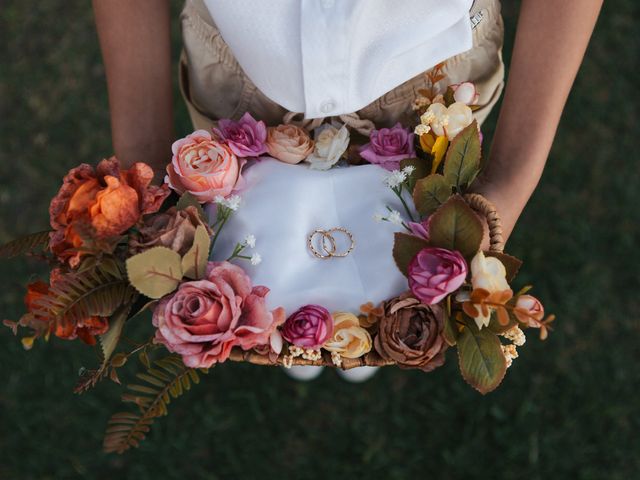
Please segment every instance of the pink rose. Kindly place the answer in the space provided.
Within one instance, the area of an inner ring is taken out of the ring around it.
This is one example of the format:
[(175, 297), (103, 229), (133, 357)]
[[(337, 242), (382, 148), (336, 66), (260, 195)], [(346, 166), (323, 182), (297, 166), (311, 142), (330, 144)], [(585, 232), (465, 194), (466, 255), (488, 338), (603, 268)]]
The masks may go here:
[(314, 143), (306, 131), (299, 127), (290, 125), (280, 125), (268, 128), (267, 139), (266, 144), (269, 155), (283, 162), (291, 164), (297, 164), (306, 158), (314, 150)]
[(302, 307), (288, 317), (282, 328), (282, 336), (286, 340), (294, 345), (305, 348), (315, 349), (319, 348), (332, 337), (333, 331), (333, 319), (331, 315), (325, 308), (318, 305), (307, 305)]
[(264, 121), (256, 121), (247, 111), (238, 122), (228, 119), (222, 119), (218, 121), (218, 128), (213, 129), (214, 134), (221, 140), (223, 140), (238, 157), (256, 157), (267, 152), (266, 142), (267, 136), (267, 130)]
[(166, 346), (169, 351), (181, 354), (185, 366), (193, 368), (207, 368), (217, 362), (223, 362), (228, 358), (233, 347), (238, 346), (246, 350), (268, 343), (273, 332), (285, 319), (284, 310), (279, 308), (271, 312), (266, 308), (265, 299), (268, 289), (262, 286), (252, 287), (250, 277), (239, 267), (227, 262), (209, 262), (204, 279), (182, 283), (174, 293), (162, 299), (156, 307), (153, 314), (153, 325), (157, 328), (155, 341)]
[(171, 164), (167, 165), (167, 175), (164, 180), (173, 189), (180, 194), (187, 191), (194, 195), (200, 203), (211, 202), (218, 196), (228, 196), (240, 180), (242, 164), (228, 146), (212, 139), (211, 135), (203, 130), (198, 130), (184, 138), (176, 141), (172, 146), (173, 155)]
[(362, 158), (373, 164), (377, 164), (390, 171), (399, 169), (400, 161), (403, 159), (415, 156), (414, 141), (414, 134), (397, 123), (393, 128), (383, 128), (379, 130), (373, 130), (370, 135), (370, 142), (362, 146), (359, 151)]
[(409, 266), (408, 272), (410, 290), (423, 304), (432, 305), (437, 303), (450, 293), (454, 292), (464, 283), (467, 273), (467, 265), (460, 252), (437, 248), (428, 247), (421, 250), (413, 259)]
[(475, 86), (472, 82), (463, 82), (458, 84), (454, 84), (450, 86), (454, 93), (454, 98), (455, 102), (459, 102), (463, 103), (467, 105), (476, 105), (479, 100), (479, 94)]
[(539, 322), (544, 318), (544, 307), (538, 299), (530, 295), (525, 294), (519, 296), (516, 303), (516, 307), (514, 310), (514, 314), (519, 321), (526, 324), (527, 326), (536, 328), (540, 326)]

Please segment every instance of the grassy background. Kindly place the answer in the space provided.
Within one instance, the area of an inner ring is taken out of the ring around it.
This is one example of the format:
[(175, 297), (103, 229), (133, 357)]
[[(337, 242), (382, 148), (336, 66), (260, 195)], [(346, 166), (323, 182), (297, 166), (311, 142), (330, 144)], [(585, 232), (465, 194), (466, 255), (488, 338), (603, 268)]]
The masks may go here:
[[(637, 24), (640, 12), (637, 0), (607, 2), (567, 107), (544, 177), (510, 242), (510, 252), (526, 260), (517, 287), (532, 281), (548, 310), (558, 314), (556, 330), (544, 346), (532, 336), (499, 391), (482, 398), (459, 379), (453, 354), (445, 366), (429, 375), (389, 368), (361, 387), (347, 384), (328, 371), (312, 384), (294, 383), (277, 370), (234, 364), (215, 369), (198, 388), (172, 405), (172, 414), (159, 422), (143, 447), (124, 456), (101, 454), (101, 437), (106, 420), (117, 407), (118, 387), (107, 382), (88, 395), (76, 397), (71, 391), (80, 366), (93, 367), (96, 354), (79, 344), (55, 340), (26, 353), (7, 329), (0, 330), (0, 479), (135, 478), (333, 478), (368, 473), (375, 478), (502, 479), (640, 479), (639, 320), (640, 162), (637, 148), (639, 103), (637, 86), (640, 34)], [(47, 226), (47, 205), (65, 171), (82, 161), (94, 162), (110, 151), (108, 117), (104, 74), (88, 3), (82, 0), (8, 1), (0, 12), (0, 242)], [(0, 264), (0, 317), (18, 318), (25, 281), (43, 271), (39, 265), (18, 260)], [(508, 59), (518, 6), (505, 1)], [(178, 111), (178, 132), (187, 133), (190, 124), (183, 106)], [(178, 25), (174, 21), (175, 55), (178, 51)]]

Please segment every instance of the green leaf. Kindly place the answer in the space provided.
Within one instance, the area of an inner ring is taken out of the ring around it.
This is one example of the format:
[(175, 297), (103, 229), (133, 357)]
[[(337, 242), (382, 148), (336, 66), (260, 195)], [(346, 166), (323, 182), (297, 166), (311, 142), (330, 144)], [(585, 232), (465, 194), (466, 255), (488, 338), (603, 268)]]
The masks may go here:
[(407, 276), (408, 267), (411, 262), (418, 252), (424, 248), (429, 247), (429, 243), (422, 238), (404, 233), (398, 232), (394, 234), (394, 239), (393, 256), (397, 266), (402, 273)]
[(400, 161), (400, 168), (403, 169), (408, 166), (414, 167), (414, 171), (407, 178), (407, 184), (409, 192), (413, 192), (417, 181), (427, 176), (430, 171), (430, 167), (428, 163), (425, 159), (417, 158), (407, 158)]
[[(113, 452), (122, 453), (132, 447), (138, 447), (140, 442), (144, 439), (156, 417), (167, 415), (170, 402), (190, 389), (193, 383), (199, 383), (198, 371), (185, 366), (177, 355), (172, 355), (154, 362), (154, 368), (147, 368), (144, 373), (138, 373), (136, 376), (141, 383), (127, 385), (128, 392), (122, 396), (122, 401), (137, 404), (139, 412), (122, 412), (114, 414), (109, 421), (102, 446), (106, 452)], [(207, 373), (202, 368), (200, 373)]]
[(513, 256), (504, 253), (489, 251), (484, 252), (485, 256), (498, 258), (505, 267), (507, 273), (506, 278), (507, 282), (511, 282), (515, 277), (523, 263), (521, 260)]
[(62, 275), (55, 283), (48, 294), (35, 301), (36, 312), (45, 317), (53, 316), (59, 322), (70, 322), (75, 323), (91, 316), (110, 317), (122, 305), (129, 302), (135, 291), (130, 287), (120, 266), (117, 262), (110, 258), (106, 258), (100, 262), (96, 263), (90, 268), (77, 272), (73, 271)]
[(481, 148), (481, 144), (476, 120), (464, 129), (452, 140), (446, 155), (444, 167), (444, 179), (451, 185), (455, 186), (459, 192), (461, 187), (472, 181), (476, 176), (480, 170)]
[(154, 247), (142, 253), (133, 256), (126, 260), (126, 265), (129, 282), (142, 294), (154, 299), (160, 298), (176, 289), (183, 276), (180, 256), (177, 252), (165, 247)]
[(432, 246), (458, 251), (469, 261), (479, 250), (483, 235), (482, 224), (478, 216), (459, 195), (453, 195), (431, 215), (429, 222), (429, 241)]
[(500, 384), (506, 373), (506, 360), (501, 348), (501, 344), (497, 335), (485, 327), (479, 331), (473, 319), (468, 319), (463, 330), (458, 338), (457, 342), (460, 370), (464, 379), (480, 393), (485, 394), (493, 390)]
[(182, 258), (181, 263), (183, 275), (192, 279), (199, 279), (204, 276), (210, 251), (211, 244), (211, 240), (206, 228), (202, 225), (198, 225), (195, 232), (192, 246), (185, 254)]
[(102, 353), (103, 361), (103, 366), (108, 362), (116, 348), (120, 339), (122, 331), (130, 309), (131, 305), (127, 304), (120, 307), (111, 318), (109, 322), (109, 330), (104, 334), (98, 337)]
[(446, 91), (444, 95), (444, 99), (445, 105), (446, 106), (448, 107), (454, 103), (455, 103), (454, 93), (455, 93), (452, 87), (448, 86)]
[(47, 247), (49, 240), (49, 235), (50, 231), (43, 231), (31, 234), (30, 234), (11, 241), (0, 246), (0, 258), (10, 258), (31, 252), (37, 249)]
[(183, 210), (190, 206), (195, 207), (199, 214), (201, 219), (205, 222), (208, 222), (208, 218), (201, 205), (195, 196), (189, 192), (184, 192), (180, 197), (175, 207), (179, 210)]
[(457, 344), (458, 331), (455, 320), (451, 314), (447, 314), (445, 320), (444, 328), (443, 332), (443, 336), (445, 340), (449, 346), (453, 346)]
[(415, 207), (423, 218), (431, 214), (446, 201), (451, 195), (451, 186), (447, 183), (442, 175), (438, 174), (432, 174), (420, 180), (418, 180), (413, 191), (413, 196)]

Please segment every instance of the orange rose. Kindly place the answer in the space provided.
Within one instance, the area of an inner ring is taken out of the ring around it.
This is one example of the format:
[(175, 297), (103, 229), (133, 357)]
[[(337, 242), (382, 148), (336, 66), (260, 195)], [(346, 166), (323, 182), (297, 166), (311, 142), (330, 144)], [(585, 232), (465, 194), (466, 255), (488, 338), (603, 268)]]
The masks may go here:
[(51, 233), (49, 246), (52, 252), (63, 262), (68, 262), (73, 268), (79, 264), (81, 255), (91, 248), (90, 239), (110, 239), (123, 233), (134, 225), (142, 215), (156, 212), (169, 194), (168, 186), (164, 185), (160, 187), (150, 185), (153, 178), (153, 170), (145, 163), (136, 163), (128, 170), (120, 170), (118, 160), (114, 157), (100, 162), (96, 169), (85, 163), (71, 170), (65, 177), (61, 188), (50, 204), (50, 222), (54, 231)]
[(172, 146), (173, 155), (171, 164), (167, 165), (167, 175), (164, 180), (170, 187), (180, 194), (187, 191), (194, 195), (200, 203), (212, 203), (217, 196), (228, 197), (241, 178), (242, 163), (227, 145), (212, 139), (211, 135), (206, 130), (197, 130), (186, 137), (175, 142)]
[(267, 139), (266, 144), (269, 154), (273, 157), (283, 162), (291, 164), (296, 164), (300, 162), (313, 152), (314, 146), (314, 142), (302, 128), (290, 124), (288, 125), (280, 125), (268, 128)]

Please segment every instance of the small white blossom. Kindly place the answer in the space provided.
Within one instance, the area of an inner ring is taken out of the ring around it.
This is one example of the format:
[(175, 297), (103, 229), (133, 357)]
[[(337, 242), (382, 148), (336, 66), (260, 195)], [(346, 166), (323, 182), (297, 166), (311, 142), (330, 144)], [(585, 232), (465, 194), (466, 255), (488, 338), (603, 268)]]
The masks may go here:
[(402, 219), (400, 214), (401, 213), (395, 210), (392, 210), (387, 219), (390, 223), (397, 225), (401, 225), (402, 223)]
[(415, 170), (416, 168), (412, 165), (408, 165), (402, 169), (402, 173), (404, 173), (407, 177), (411, 175)]
[(256, 240), (255, 236), (251, 234), (249, 234), (245, 236), (244, 243), (250, 248), (255, 248)]
[(514, 326), (514, 327), (507, 331), (502, 334), (505, 338), (509, 340), (516, 346), (523, 346), (526, 341), (526, 337), (524, 333), (518, 326)]
[(414, 132), (416, 135), (421, 136), (427, 134), (431, 131), (431, 127), (428, 125), (422, 124), (415, 126)]
[(391, 188), (395, 188), (399, 186), (406, 181), (407, 175), (401, 171), (397, 170), (393, 170), (384, 180), (386, 185)]
[(373, 217), (374, 221), (379, 222), (381, 222), (385, 220), (385, 217), (383, 215), (379, 214), (374, 214)]
[(260, 264), (262, 262), (262, 258), (260, 254), (256, 253), (254, 253), (251, 258), (250, 261), (253, 266)]
[(511, 366), (514, 359), (518, 357), (518, 353), (515, 345), (511, 344), (507, 345), (501, 345), (502, 350), (506, 360), (507, 368)]
[(241, 197), (237, 195), (233, 195), (227, 198), (223, 197), (219, 195), (214, 198), (214, 203), (228, 208), (233, 211), (237, 211), (239, 207), (241, 201)]
[(227, 207), (230, 209), (234, 211), (238, 210), (241, 201), (241, 197), (237, 195), (231, 195), (227, 200)]
[(436, 116), (436, 115), (432, 109), (428, 109), (420, 118), (421, 124), (428, 126), (431, 122), (435, 120)]

